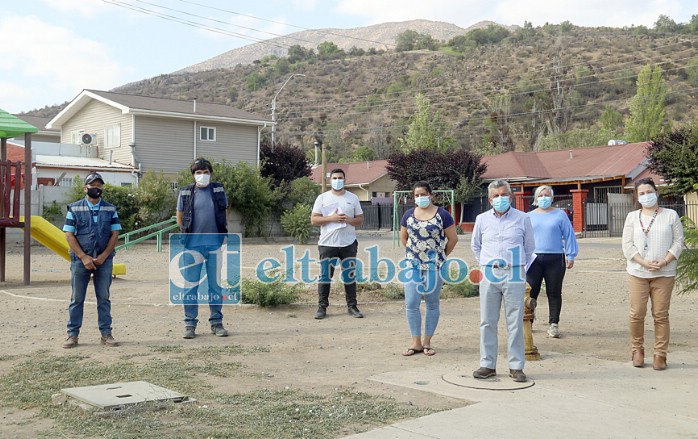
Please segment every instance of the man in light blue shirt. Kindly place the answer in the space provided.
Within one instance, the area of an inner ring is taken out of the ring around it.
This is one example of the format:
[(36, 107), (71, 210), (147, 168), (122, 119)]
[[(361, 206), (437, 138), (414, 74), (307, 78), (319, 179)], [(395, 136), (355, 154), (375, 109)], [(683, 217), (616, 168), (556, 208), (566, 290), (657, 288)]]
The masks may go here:
[(484, 275), (479, 287), (481, 315), (480, 332), (480, 367), (472, 375), (479, 380), (496, 376), (496, 368), (498, 340), (497, 329), (502, 300), (504, 304), (508, 337), (508, 361), (511, 377), (517, 382), (524, 382), (528, 379), (523, 371), (525, 365), (523, 323), (525, 287), (525, 272), (533, 258), (535, 244), (532, 225), (528, 215), (512, 207), (510, 202), (512, 193), (509, 183), (504, 180), (494, 180), (488, 187), (488, 199), (494, 208), (479, 215), (476, 219), (472, 237), (471, 247), (476, 256)]

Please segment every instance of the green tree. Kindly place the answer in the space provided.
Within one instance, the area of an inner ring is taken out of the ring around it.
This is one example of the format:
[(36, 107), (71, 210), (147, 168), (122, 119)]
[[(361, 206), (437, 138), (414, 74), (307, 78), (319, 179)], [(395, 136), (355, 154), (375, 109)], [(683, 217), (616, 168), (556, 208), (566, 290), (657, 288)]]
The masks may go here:
[[(685, 247), (678, 261), (676, 281), (679, 288), (678, 294), (682, 294), (698, 290), (698, 228), (695, 223), (685, 216), (682, 219), (684, 225), (685, 241)], [(693, 188), (694, 191), (698, 191), (698, 183)]]
[(411, 30), (407, 30), (397, 35), (396, 40), (396, 45), (395, 49), (397, 52), (410, 51), (415, 49), (416, 42), (419, 36), (418, 32)]
[(665, 190), (678, 195), (682, 195), (691, 191), (698, 182), (698, 126), (694, 125), (680, 128), (653, 138), (647, 150), (648, 160), (648, 166), (654, 173), (662, 176), (669, 184)]
[(265, 77), (256, 71), (249, 74), (245, 79), (244, 86), (245, 90), (250, 91), (255, 91), (259, 89), (265, 85), (266, 81)]
[(626, 140), (633, 142), (645, 141), (657, 136), (666, 128), (667, 124), (665, 109), (665, 100), (667, 91), (666, 86), (662, 77), (663, 73), (661, 67), (649, 65), (641, 69), (637, 79), (637, 91), (630, 104), (630, 115), (626, 123)]
[(476, 42), (475, 42), (464, 35), (459, 35), (452, 38), (448, 41), (447, 46), (455, 51), (460, 53), (464, 53), (476, 47), (477, 46)]
[(693, 14), (690, 21), (688, 24), (688, 31), (691, 33), (698, 33), (698, 14)]
[(686, 67), (687, 79), (690, 85), (694, 87), (698, 87), (698, 59), (693, 59), (688, 62), (688, 66)]
[(285, 198), (285, 202), (290, 206), (294, 206), (297, 204), (306, 204), (312, 206), (320, 191), (320, 186), (308, 177), (303, 177), (293, 180), (290, 184), (290, 190), (288, 194)]
[(601, 124), (603, 129), (613, 131), (621, 131), (623, 124), (623, 117), (620, 112), (609, 105), (606, 105), (600, 119)]
[(322, 60), (328, 60), (341, 58), (345, 56), (345, 52), (338, 47), (334, 42), (326, 41), (321, 43), (317, 46), (318, 54), (318, 58)]
[(398, 190), (410, 190), (415, 182), (422, 180), (429, 182), (434, 189), (457, 189), (463, 182), (462, 178), (466, 179), (464, 184), (477, 184), (486, 169), (479, 156), (465, 149), (442, 151), (422, 148), (410, 151), (394, 153), (389, 159), (386, 168), (391, 179), (395, 181)]
[(289, 63), (293, 64), (304, 61), (308, 61), (316, 57), (313, 49), (307, 49), (299, 45), (294, 45), (288, 48), (287, 56)]
[(137, 220), (138, 228), (157, 223), (173, 216), (175, 212), (176, 202), (176, 194), (172, 187), (172, 181), (164, 176), (163, 172), (156, 173), (152, 170), (146, 172), (135, 191), (136, 202), (138, 207)]
[(654, 25), (654, 28), (656, 32), (671, 33), (676, 32), (679, 28), (675, 21), (666, 15), (662, 14), (658, 18)]
[(403, 148), (407, 150), (424, 149), (447, 149), (452, 145), (453, 141), (446, 133), (446, 125), (442, 116), (438, 113), (432, 113), (430, 100), (425, 96), (420, 93), (416, 97), (416, 110), (410, 118), (407, 135), (400, 140)]

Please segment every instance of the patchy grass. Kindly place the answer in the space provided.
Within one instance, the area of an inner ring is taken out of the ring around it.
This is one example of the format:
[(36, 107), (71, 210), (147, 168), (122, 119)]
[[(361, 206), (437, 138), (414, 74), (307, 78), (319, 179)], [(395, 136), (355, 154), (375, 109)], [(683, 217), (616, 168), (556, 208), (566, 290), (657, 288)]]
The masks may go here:
[[(421, 409), (398, 403), (393, 400), (340, 389), (329, 395), (318, 395), (297, 390), (274, 390), (260, 389), (252, 392), (231, 394), (217, 392), (206, 380), (206, 375), (234, 379), (242, 368), (241, 363), (226, 361), (223, 357), (252, 352), (269, 352), (263, 348), (242, 348), (238, 346), (215, 346), (180, 352), (175, 348), (150, 347), (156, 351), (172, 353), (173, 357), (166, 360), (141, 357), (138, 364), (129, 360), (106, 363), (75, 355), (57, 356), (42, 352), (34, 354), (0, 378), (0, 405), (38, 412), (36, 416), (51, 419), (55, 425), (51, 431), (35, 432), (38, 437), (94, 437), (119, 439), (188, 437), (223, 438), (320, 438), (335, 437), (408, 418), (428, 415), (436, 410)], [(136, 380), (143, 380), (188, 395), (198, 402), (185, 404), (165, 403), (147, 404), (107, 416), (99, 416), (71, 404), (54, 405), (50, 398), (64, 388)]]

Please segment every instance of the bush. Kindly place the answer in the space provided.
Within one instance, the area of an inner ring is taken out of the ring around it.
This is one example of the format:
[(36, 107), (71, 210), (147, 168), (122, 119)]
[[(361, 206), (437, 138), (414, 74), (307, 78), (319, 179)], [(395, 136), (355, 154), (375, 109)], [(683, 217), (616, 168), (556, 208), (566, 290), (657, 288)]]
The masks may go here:
[(140, 181), (135, 193), (137, 205), (138, 205), (137, 224), (139, 228), (154, 224), (169, 218), (175, 214), (176, 200), (177, 193), (172, 189), (171, 180), (165, 177), (161, 171), (158, 175), (153, 171), (147, 171)]
[(311, 233), (312, 227), (310, 220), (311, 208), (308, 204), (297, 204), (297, 205), (283, 214), (281, 218), (281, 223), (283, 230), (294, 238), (301, 244), (307, 243)]
[[(443, 288), (445, 295), (454, 295), (467, 298), (479, 296), (479, 284), (474, 284), (468, 279), (466, 279), (461, 282), (456, 284), (444, 284)], [(456, 279), (459, 273), (452, 267), (448, 276), (452, 279)]]
[(255, 304), (264, 307), (271, 307), (289, 304), (295, 302), (298, 298), (302, 289), (301, 284), (290, 284), (279, 281), (270, 283), (266, 283), (256, 280), (242, 279), (241, 297), (242, 303), (249, 304)]
[(390, 283), (380, 288), (380, 295), (391, 300), (397, 300), (404, 299), (404, 287), (398, 284), (394, 283)]
[(63, 211), (60, 205), (54, 200), (50, 205), (44, 205), (42, 217), (48, 221), (52, 222), (53, 221), (57, 221), (64, 217)]

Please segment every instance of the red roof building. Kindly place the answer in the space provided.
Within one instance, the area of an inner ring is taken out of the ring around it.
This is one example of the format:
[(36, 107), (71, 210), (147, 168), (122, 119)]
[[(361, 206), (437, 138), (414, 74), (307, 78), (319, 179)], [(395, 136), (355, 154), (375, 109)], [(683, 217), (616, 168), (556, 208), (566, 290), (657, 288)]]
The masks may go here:
[[(388, 160), (371, 161), (347, 163), (330, 163), (326, 164), (326, 172), (328, 173), (337, 168), (341, 168), (345, 174), (345, 188), (358, 196), (360, 201), (368, 201), (383, 200), (392, 202), (392, 197), (396, 186), (394, 181), (390, 179), (386, 168)], [(319, 185), (322, 181), (322, 166), (317, 166), (312, 169), (310, 178)], [(326, 179), (327, 189), (329, 191), (329, 178)]]

